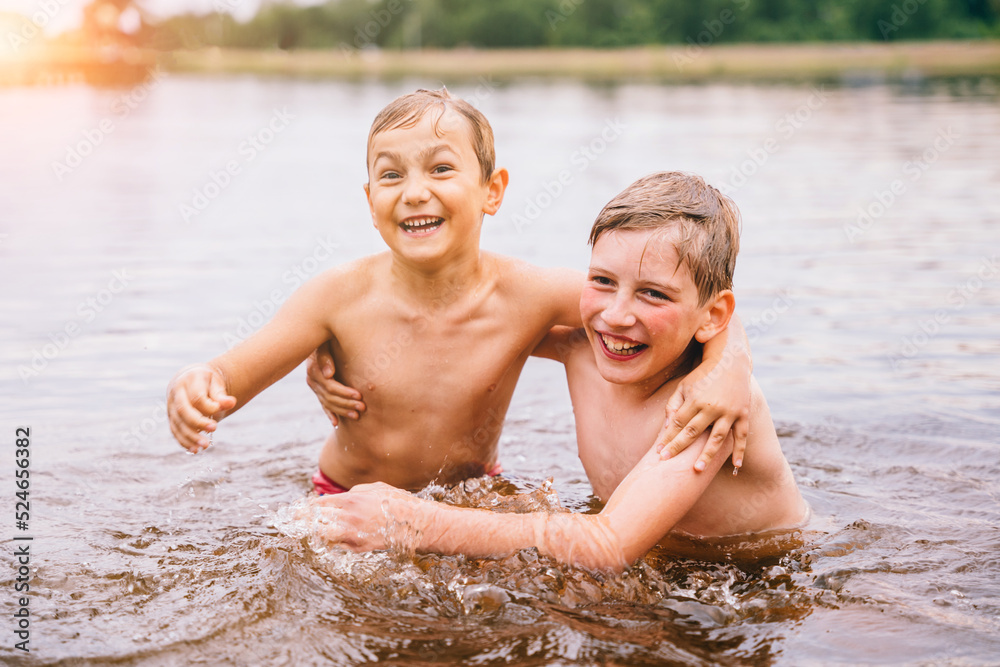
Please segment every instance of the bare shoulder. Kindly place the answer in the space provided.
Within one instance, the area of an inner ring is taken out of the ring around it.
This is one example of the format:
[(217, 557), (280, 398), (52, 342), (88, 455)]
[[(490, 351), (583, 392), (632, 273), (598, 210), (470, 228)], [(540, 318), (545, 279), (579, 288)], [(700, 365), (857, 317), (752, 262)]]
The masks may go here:
[(331, 331), (336, 332), (340, 326), (354, 318), (358, 308), (371, 301), (365, 297), (380, 285), (378, 277), (388, 261), (379, 255), (371, 255), (326, 270), (302, 284), (288, 299), (282, 310), (293, 317), (322, 322)]
[(498, 284), (504, 292), (515, 296), (518, 302), (524, 309), (539, 315), (550, 325), (579, 326), (579, 300), (584, 280), (583, 272), (563, 267), (549, 268), (540, 267), (518, 259), (490, 253), (488, 255), (496, 268)]
[(388, 270), (388, 252), (374, 255), (366, 256), (326, 270), (305, 283), (301, 289), (309, 289), (313, 294), (330, 300), (331, 305), (336, 305), (345, 300), (356, 299), (359, 293), (366, 292), (379, 282), (379, 278)]
[(520, 259), (492, 253), (483, 253), (488, 256), (498, 269), (498, 274), (505, 284), (521, 289), (533, 289), (543, 292), (569, 287), (579, 291), (579, 287), (583, 280), (583, 273), (577, 270), (561, 267), (541, 267)]

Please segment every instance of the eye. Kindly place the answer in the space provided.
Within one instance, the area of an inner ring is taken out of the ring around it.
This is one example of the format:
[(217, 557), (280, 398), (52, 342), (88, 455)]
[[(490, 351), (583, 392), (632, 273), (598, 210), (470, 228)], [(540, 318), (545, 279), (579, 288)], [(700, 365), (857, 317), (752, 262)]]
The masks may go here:
[(663, 300), (668, 301), (671, 299), (661, 292), (653, 289), (646, 289), (641, 292), (651, 298), (657, 300)]
[(608, 286), (613, 284), (610, 278), (604, 276), (598, 275), (590, 277), (590, 281), (596, 284), (604, 286)]
[(449, 172), (454, 170), (452, 166), (445, 164), (435, 166), (432, 170), (432, 173), (436, 174), (440, 174)]
[(401, 176), (398, 172), (390, 170), (386, 170), (380, 175), (380, 179), (385, 180), (393, 180), (401, 178)]

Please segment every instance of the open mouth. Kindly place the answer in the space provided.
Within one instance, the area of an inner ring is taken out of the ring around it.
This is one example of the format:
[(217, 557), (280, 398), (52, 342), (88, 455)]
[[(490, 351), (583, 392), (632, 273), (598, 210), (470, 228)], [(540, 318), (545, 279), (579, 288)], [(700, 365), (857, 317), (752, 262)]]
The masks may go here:
[(648, 348), (648, 345), (632, 341), (626, 338), (600, 333), (598, 335), (606, 355), (614, 359), (627, 359), (635, 356), (639, 354), (644, 350)]
[(408, 218), (399, 224), (400, 228), (408, 234), (417, 236), (429, 234), (438, 229), (443, 223), (443, 218), (426, 216), (416, 217)]

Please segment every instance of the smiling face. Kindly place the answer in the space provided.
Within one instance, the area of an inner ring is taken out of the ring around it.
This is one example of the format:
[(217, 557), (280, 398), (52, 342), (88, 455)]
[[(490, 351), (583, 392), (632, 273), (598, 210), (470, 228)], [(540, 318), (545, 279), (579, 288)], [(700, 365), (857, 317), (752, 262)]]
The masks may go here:
[(675, 244), (676, 230), (632, 230), (624, 229), (605, 233), (594, 242), (591, 264), (580, 304), (582, 319), (596, 359), (598, 369), (604, 379), (615, 384), (647, 384), (658, 387), (675, 375), (688, 362), (685, 353), (694, 338), (704, 343), (725, 326), (731, 314), (732, 294), (727, 290), (699, 306), (699, 294), (686, 263), (679, 263)]
[(365, 187), (374, 224), (382, 237), (396, 256), (417, 263), (454, 258), (468, 252), (478, 253), (482, 215), (495, 213), (501, 202), (507, 179), (506, 171), (501, 169), (484, 179), (471, 139), (469, 123), (455, 111), (435, 111), (426, 112), (413, 126), (392, 128), (375, 134), (370, 141), (369, 181)]

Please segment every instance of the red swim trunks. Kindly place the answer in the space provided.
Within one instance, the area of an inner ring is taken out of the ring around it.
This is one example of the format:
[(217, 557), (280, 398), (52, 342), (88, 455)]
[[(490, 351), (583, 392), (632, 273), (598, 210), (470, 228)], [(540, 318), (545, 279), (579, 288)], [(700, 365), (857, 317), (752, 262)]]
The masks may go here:
[[(349, 490), (331, 479), (318, 468), (312, 477), (315, 492), (319, 495), (332, 495), (346, 492)], [(486, 473), (490, 476), (496, 476), (503, 473), (502, 464), (498, 463)]]
[(312, 477), (312, 481), (314, 485), (314, 489), (318, 495), (332, 495), (346, 492), (349, 490), (335, 482), (325, 475), (321, 470), (317, 469)]

